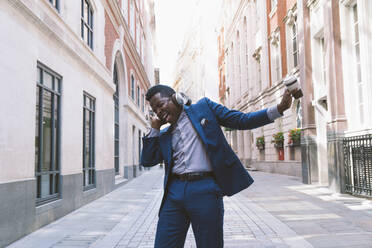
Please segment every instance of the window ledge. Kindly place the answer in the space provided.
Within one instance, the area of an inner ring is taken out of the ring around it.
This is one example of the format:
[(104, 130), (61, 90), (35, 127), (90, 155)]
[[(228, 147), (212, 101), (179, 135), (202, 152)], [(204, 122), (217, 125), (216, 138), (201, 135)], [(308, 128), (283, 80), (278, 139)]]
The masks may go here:
[(52, 209), (54, 209), (62, 206), (62, 199), (57, 199), (59, 200), (56, 200), (52, 202), (47, 203), (36, 207), (36, 215), (39, 215)]
[(98, 192), (97, 189), (98, 188), (93, 188), (91, 189), (90, 189), (83, 191), (83, 197), (85, 197), (89, 196), (93, 194), (96, 194)]

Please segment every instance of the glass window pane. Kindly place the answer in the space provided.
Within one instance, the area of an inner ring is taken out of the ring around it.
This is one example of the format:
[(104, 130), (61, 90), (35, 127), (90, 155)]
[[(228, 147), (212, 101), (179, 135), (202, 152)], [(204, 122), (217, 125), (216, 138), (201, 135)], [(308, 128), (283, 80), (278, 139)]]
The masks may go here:
[(119, 172), (119, 157), (115, 157), (115, 171), (118, 172)]
[(89, 14), (90, 12), (89, 19), (89, 25), (91, 28), (92, 30), (93, 26), (93, 12), (91, 9), (90, 11)]
[(89, 39), (88, 34), (89, 36), (89, 31), (87, 27), (84, 25), (84, 39), (89, 45), (88, 41)]
[(40, 83), (41, 85), (41, 80), (42, 70), (39, 68), (37, 68), (37, 83)]
[(42, 121), (43, 128), (42, 126), (43, 134), (43, 142), (42, 167), (42, 171), (49, 171), (51, 167), (51, 153), (52, 127), (51, 119), (52, 111), (52, 106), (51, 102), (52, 98), (52, 93), (51, 93), (47, 91), (42, 91), (44, 92), (43, 97), (43, 123)]
[(59, 191), (59, 174), (55, 174), (55, 178), (54, 183), (55, 184), (54, 189), (55, 191), (52, 193), (58, 193)]
[(115, 123), (118, 123), (119, 121), (119, 112), (116, 106), (115, 109)]
[(42, 198), (46, 197), (50, 195), (50, 179), (49, 175), (41, 175), (41, 198)]
[(118, 154), (119, 154), (119, 142), (116, 141), (115, 144), (115, 155)]
[(355, 47), (356, 57), (356, 62), (359, 63), (360, 61), (360, 48), (358, 43)]
[(35, 132), (35, 171), (39, 170), (38, 169), (39, 157), (39, 118), (40, 114), (39, 111), (40, 87), (36, 87), (36, 115)]
[(53, 130), (54, 134), (54, 159), (55, 157), (54, 161), (55, 165), (54, 164), (54, 169), (57, 170), (59, 169), (58, 158), (59, 154), (58, 153), (58, 146), (59, 140), (58, 136), (59, 122), (58, 116), (59, 102), (59, 96), (55, 95), (54, 98), (54, 119), (55, 121)]
[(360, 83), (358, 87), (358, 91), (359, 95), (358, 93), (359, 100), (359, 103), (362, 104), (363, 102), (363, 88), (361, 84)]
[(85, 22), (81, 21), (81, 37), (84, 41), (84, 23)]
[(85, 116), (86, 120), (85, 125), (85, 152), (86, 154), (85, 159), (86, 165), (85, 163), (85, 168), (88, 168), (90, 163), (90, 118), (89, 111), (85, 111)]
[(85, 185), (83, 186), (87, 186), (89, 183), (89, 172), (87, 169), (84, 174), (84, 181)]
[(355, 43), (358, 43), (359, 41), (359, 30), (358, 25), (356, 25), (354, 26), (355, 38)]
[(84, 5), (83, 3), (84, 7), (83, 12), (84, 10), (83, 14), (83, 18), (85, 23), (88, 23), (88, 5), (86, 1), (84, 0)]
[(357, 9), (357, 5), (356, 4), (353, 8), (353, 13), (354, 21), (357, 22), (358, 22), (358, 16), (357, 11), (358, 13)]
[(53, 76), (50, 74), (44, 71), (43, 76), (43, 84), (47, 87), (51, 89), (53, 88), (53, 84), (52, 86), (53, 80)]
[(361, 76), (361, 70), (360, 63), (358, 63), (357, 66), (357, 82), (361, 82), (362, 81)]

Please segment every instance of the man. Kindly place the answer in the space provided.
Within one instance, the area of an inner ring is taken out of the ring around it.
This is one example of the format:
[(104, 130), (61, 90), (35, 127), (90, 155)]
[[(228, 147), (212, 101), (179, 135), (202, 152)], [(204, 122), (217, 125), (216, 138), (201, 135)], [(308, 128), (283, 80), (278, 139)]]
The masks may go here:
[[(142, 166), (153, 166), (164, 161), (165, 166), (164, 187), (164, 193), (159, 213), (159, 217), (155, 241), (155, 248), (173, 248), (183, 247), (188, 229), (191, 222), (196, 242), (198, 248), (216, 248), (223, 247), (223, 220), (224, 210), (222, 196), (230, 196), (246, 188), (253, 183), (253, 180), (230, 147), (225, 138), (220, 126), (241, 130), (252, 129), (271, 123), (277, 118), (283, 115), (283, 111), (291, 107), (292, 99), (290, 91), (285, 91), (282, 100), (277, 106), (251, 113), (244, 113), (229, 109), (206, 98), (201, 99), (195, 104), (188, 106), (180, 95), (176, 94), (172, 88), (164, 85), (157, 85), (150, 88), (146, 94), (146, 99), (157, 116), (150, 116), (151, 132), (143, 138), (143, 147), (141, 161)], [(167, 123), (171, 125), (160, 131), (160, 127)]]

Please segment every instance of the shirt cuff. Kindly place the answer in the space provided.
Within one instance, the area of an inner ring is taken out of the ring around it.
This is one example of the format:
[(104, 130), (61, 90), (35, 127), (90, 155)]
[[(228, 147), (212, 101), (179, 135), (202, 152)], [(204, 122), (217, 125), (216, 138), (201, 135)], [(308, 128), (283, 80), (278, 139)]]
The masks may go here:
[(148, 135), (147, 136), (148, 138), (155, 137), (159, 136), (160, 134), (160, 130), (153, 128), (152, 127)]
[(279, 113), (279, 112), (277, 108), (277, 106), (273, 106), (269, 108), (268, 107), (267, 112), (268, 118), (272, 121), (273, 121), (278, 118), (283, 116)]

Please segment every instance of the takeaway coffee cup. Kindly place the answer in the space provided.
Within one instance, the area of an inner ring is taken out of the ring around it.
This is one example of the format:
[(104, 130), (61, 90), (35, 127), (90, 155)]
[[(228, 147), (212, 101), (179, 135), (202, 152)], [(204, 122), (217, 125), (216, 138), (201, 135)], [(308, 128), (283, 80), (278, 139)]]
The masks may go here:
[(296, 76), (292, 75), (288, 75), (290, 76), (285, 77), (283, 81), (284, 84), (289, 91), (297, 90), (294, 93), (292, 94), (295, 99), (297, 99), (303, 96), (303, 95), (300, 84)]

